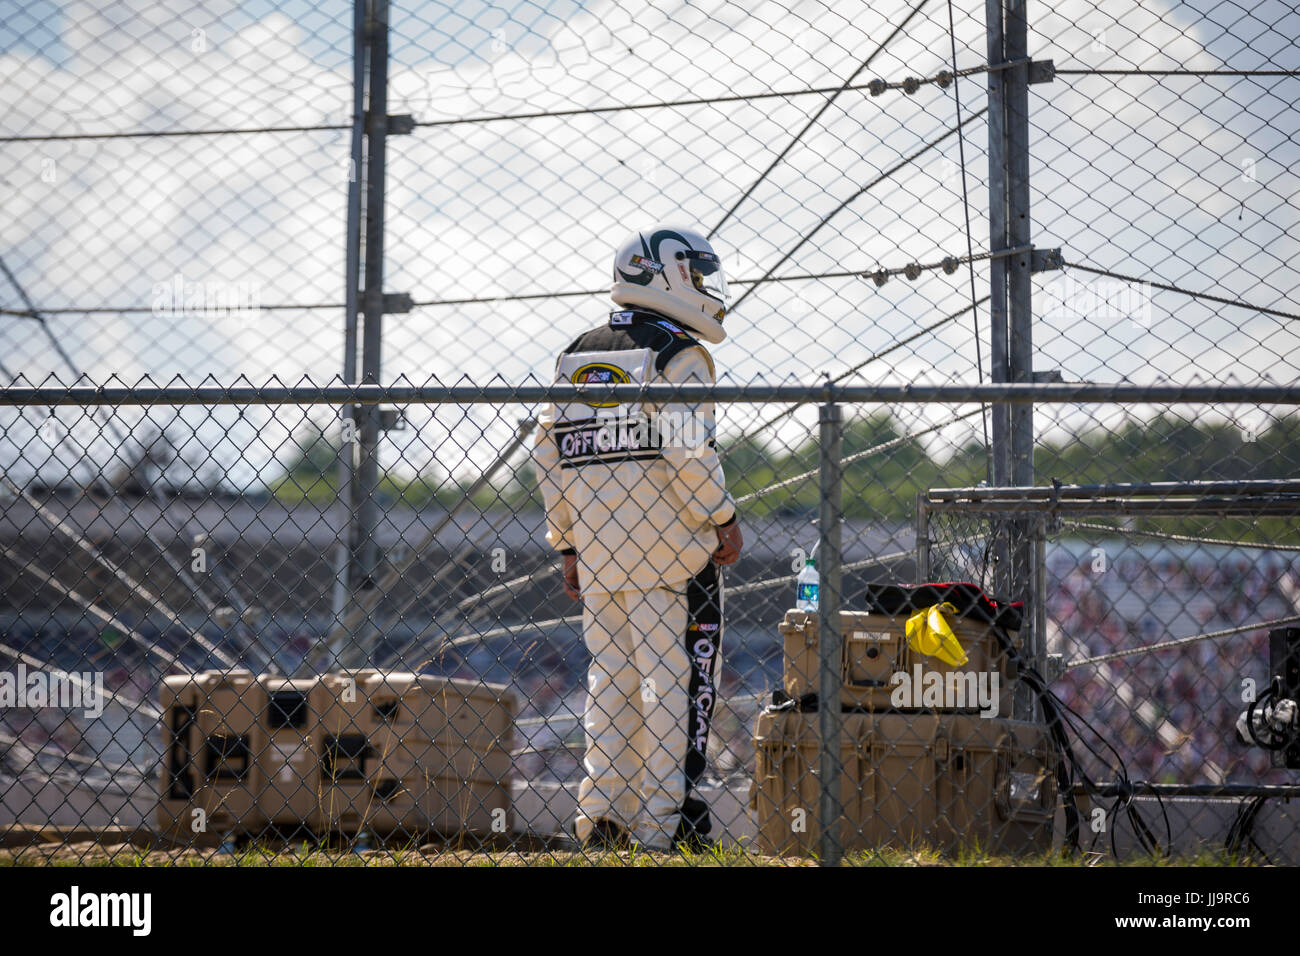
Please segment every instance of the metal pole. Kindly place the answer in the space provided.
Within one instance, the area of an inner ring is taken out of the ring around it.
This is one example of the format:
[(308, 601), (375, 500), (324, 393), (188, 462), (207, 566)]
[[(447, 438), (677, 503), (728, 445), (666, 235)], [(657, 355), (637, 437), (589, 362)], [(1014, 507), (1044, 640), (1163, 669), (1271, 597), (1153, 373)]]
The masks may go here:
[[(357, 382), (357, 320), (359, 304), (361, 192), (367, 54), (365, 0), (354, 0), (353, 37), (353, 115), (348, 174), (345, 251), (345, 333), (343, 382), (350, 385)], [(335, 549), (334, 564), (335, 580), (331, 604), (332, 620), (336, 625), (344, 615), (350, 592), (349, 569), (354, 518), (355, 484), (356, 419), (353, 405), (347, 403), (341, 411), (342, 431), (339, 450), (338, 469), (339, 501), (344, 521), (342, 536)], [(332, 634), (329, 649), (335, 666), (347, 634), (337, 638)]]
[[(1008, 248), (1008, 176), (1004, 71), (991, 70), (987, 75), (990, 251), (997, 252)], [(1009, 382), (1007, 258), (995, 256), (990, 262), (990, 382), (998, 384)], [(994, 403), (991, 408), (991, 436), (992, 484), (1011, 483), (1010, 406), (1005, 403)], [(994, 566), (993, 587), (1000, 597), (1012, 594), (1012, 563), (1008, 544), (1009, 530), (1006, 521), (994, 520), (989, 525)], [(987, 57), (991, 66), (1005, 61), (1003, 0), (986, 0)]]
[(930, 488), (925, 494), (936, 503), (958, 501), (1029, 500), (1057, 504), (1073, 501), (1141, 497), (1153, 497), (1164, 500), (1179, 496), (1247, 496), (1255, 498), (1265, 495), (1300, 495), (1300, 479), (1226, 481), (1207, 480), (1108, 483), (1098, 484), (1059, 484), (1040, 486), (1004, 487)]
[[(537, 421), (532, 418), (521, 419), (511, 442), (498, 455), (489, 468), (479, 475), (461, 497), (408, 552), (404, 559), (392, 562), (371, 591), (357, 601), (331, 635), (331, 645), (341, 637), (351, 636), (352, 641), (336, 659), (336, 664), (348, 667), (359, 665), (373, 652), (374, 644), (370, 637), (378, 622), (365, 620), (397, 584), (405, 571), (437, 545), (437, 537), (464, 509), (472, 505), (474, 499), (491, 481), (533, 432)], [(457, 563), (449, 561), (425, 583), (417, 586), (391, 617), (400, 617), (455, 569)]]
[[(1047, 619), (1046, 615), (1047, 591), (1046, 545), (1048, 529), (1048, 518), (1040, 515), (1034, 523), (1035, 531), (1034, 550), (1032, 614), (1036, 656), (1036, 668), (1040, 674), (1046, 674), (1047, 642)], [(1032, 719), (1038, 719), (1037, 704)]]
[(841, 469), (842, 409), (832, 401), (821, 405), (819, 420), (820, 469), (819, 560), (819, 726), (822, 745), (819, 763), (820, 787), (819, 811), (820, 857), (822, 866), (838, 866), (843, 856), (841, 789), (842, 772), (840, 746), (843, 655), (840, 622), (841, 586)]
[[(368, 107), (366, 117), (367, 161), (365, 224), (365, 284), (362, 299), (364, 315), (362, 342), (361, 378), (363, 383), (378, 384), (380, 380), (383, 314), (385, 165), (386, 161), (389, 0), (370, 0), (370, 11), (364, 28), (370, 52)], [(358, 479), (350, 583), (353, 595), (375, 588), (374, 574), (378, 563), (378, 550), (375, 535), (379, 517), (377, 495), (379, 482), (378, 453), (381, 419), (380, 407), (367, 404), (360, 409)]]
[[(1009, 321), (1008, 363), (1009, 382), (1032, 382), (1032, 293), (1030, 248), (1032, 241), (1030, 211), (1028, 95), (1029, 66), (1027, 62), (1004, 71), (1004, 91), (1008, 209), (1007, 230), (1008, 247), (1025, 249), (1025, 253), (1003, 259), (1007, 274)], [(1023, 404), (1011, 408), (1011, 477), (1013, 485), (1033, 485), (1033, 404)], [(1024, 60), (1028, 57), (1026, 0), (1005, 0), (1005, 55), (1008, 60)]]
[[(1028, 93), (1029, 67), (1027, 63), (1004, 71), (1004, 89), (1008, 211), (1007, 230), (1008, 247), (1029, 250), (1032, 241), (1030, 211)], [(1032, 382), (1032, 310), (1031, 253), (1027, 252), (1005, 259), (1009, 319), (1008, 372), (1009, 382)], [(1029, 519), (1024, 518), (1011, 524), (1011, 597), (1034, 602), (1037, 597), (1034, 587), (1038, 549), (1034, 545), (1034, 530)], [(1010, 408), (1010, 475), (1013, 485), (1025, 486), (1034, 484), (1033, 451), (1033, 404), (1020, 404)], [(1006, 60), (1016, 61), (1028, 58), (1026, 0), (1004, 0), (1004, 49)], [(1030, 626), (1025, 650), (1041, 674), (1045, 665), (1044, 633), (1036, 626)], [(1034, 700), (1027, 688), (1016, 696), (1015, 716), (1021, 719), (1033, 719)], [(1031, 607), (1031, 622), (1038, 622), (1037, 608)]]
[[(1005, 88), (1004, 71), (990, 70), (987, 77), (989, 103), (987, 115), (988, 137), (990, 252), (997, 252), (1008, 248), (1008, 222)], [(1006, 257), (995, 257), (990, 260), (990, 380), (994, 383), (1008, 382), (1008, 318)], [(999, 403), (992, 406), (992, 441), (993, 485), (1010, 484), (1009, 443), (1009, 407)], [(987, 56), (991, 66), (1005, 61), (1003, 30), (1002, 0), (986, 0)]]
[(926, 492), (921, 491), (916, 493), (916, 523), (915, 530), (916, 570), (915, 574), (918, 583), (928, 581), (930, 577), (930, 544), (928, 535), (929, 519), (928, 503)]

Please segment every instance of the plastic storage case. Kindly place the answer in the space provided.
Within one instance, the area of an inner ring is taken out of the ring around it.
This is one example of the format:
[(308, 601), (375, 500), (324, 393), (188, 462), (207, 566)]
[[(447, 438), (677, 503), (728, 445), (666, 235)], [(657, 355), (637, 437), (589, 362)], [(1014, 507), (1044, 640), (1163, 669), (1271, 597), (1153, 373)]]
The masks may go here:
[[(945, 853), (976, 848), (991, 854), (1043, 853), (1051, 849), (1057, 797), (1056, 758), (1043, 727), (1034, 723), (954, 714), (842, 714), (841, 755), (842, 846), (851, 851), (886, 847), (931, 848)], [(762, 712), (755, 731), (756, 774), (749, 793), (758, 828), (756, 845), (760, 852), (776, 855), (807, 855), (818, 850), (819, 755), (820, 751), (819, 715), (787, 709)]]

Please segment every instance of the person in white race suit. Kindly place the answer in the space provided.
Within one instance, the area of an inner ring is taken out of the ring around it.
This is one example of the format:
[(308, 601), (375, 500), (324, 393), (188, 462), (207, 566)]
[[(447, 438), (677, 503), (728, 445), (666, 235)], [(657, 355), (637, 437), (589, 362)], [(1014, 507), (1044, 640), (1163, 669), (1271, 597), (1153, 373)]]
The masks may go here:
[[(712, 823), (707, 806), (694, 792), (704, 769), (720, 660), (723, 610), (720, 567), (737, 561), (744, 541), (716, 449), (713, 402), (670, 401), (655, 403), (556, 403), (543, 411), (533, 452), (547, 515), (547, 542), (563, 554), (565, 590), (584, 602), (583, 636), (591, 658), (585, 714), (586, 747), (575, 834), (583, 844), (618, 848), (634, 842), (650, 850), (709, 844)], [(695, 229), (659, 227), (635, 233), (616, 253), (611, 297), (617, 306), (606, 323), (579, 336), (558, 358), (555, 381), (576, 383), (714, 383), (714, 363), (703, 342), (721, 343), (728, 300), (722, 263), (710, 244)]]

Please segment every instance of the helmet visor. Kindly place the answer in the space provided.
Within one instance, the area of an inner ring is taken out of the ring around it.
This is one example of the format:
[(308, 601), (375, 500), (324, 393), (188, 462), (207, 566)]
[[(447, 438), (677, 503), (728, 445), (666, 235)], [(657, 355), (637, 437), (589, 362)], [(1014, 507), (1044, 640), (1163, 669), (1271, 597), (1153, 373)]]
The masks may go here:
[(719, 301), (721, 308), (725, 310), (729, 305), (728, 290), (720, 258), (711, 251), (690, 249), (678, 254), (686, 259), (690, 277), (696, 290)]

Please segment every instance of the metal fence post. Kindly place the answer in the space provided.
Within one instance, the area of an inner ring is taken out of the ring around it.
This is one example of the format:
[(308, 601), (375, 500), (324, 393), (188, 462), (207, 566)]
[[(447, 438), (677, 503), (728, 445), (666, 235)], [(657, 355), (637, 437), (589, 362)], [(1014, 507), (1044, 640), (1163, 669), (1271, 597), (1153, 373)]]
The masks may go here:
[[(358, 315), (360, 308), (362, 173), (364, 156), (365, 108), (368, 42), (366, 32), (367, 0), (354, 0), (353, 45), (353, 119), (350, 139), (345, 246), (345, 337), (343, 371), (343, 383), (351, 385), (357, 382)], [(357, 414), (355, 405), (347, 404), (342, 408), (338, 471), (339, 499), (344, 523), (337, 543), (334, 566), (335, 578), (331, 604), (332, 623), (336, 624), (344, 618), (352, 591), (350, 530), (354, 519), (357, 478), (355, 464)], [(349, 635), (343, 634), (341, 640), (331, 642), (329, 666), (336, 666)]]
[(929, 580), (930, 572), (929, 510), (926, 492), (920, 490), (916, 495), (915, 537), (916, 563), (915, 577), (918, 583)]
[[(1008, 360), (1009, 380), (1014, 383), (1032, 382), (1032, 291), (1028, 97), (1029, 65), (1025, 64), (1007, 69), (1004, 84), (1008, 211), (1007, 224), (1008, 247), (1025, 250), (1006, 260), (1006, 273), (1009, 321)], [(1019, 515), (1011, 526), (1011, 596), (1031, 602), (1026, 653), (1041, 673), (1044, 663), (1043, 633), (1036, 625), (1038, 617), (1036, 581), (1038, 549), (1035, 545), (1036, 529), (1030, 519)], [(1034, 484), (1034, 405), (1026, 403), (1012, 406), (1010, 413), (1010, 459), (1012, 483), (1021, 487)], [(1028, 58), (1026, 0), (1006, 0), (1003, 24), (1006, 60), (1020, 61)], [(1015, 696), (1014, 717), (1025, 720), (1034, 719), (1035, 703), (1027, 688), (1020, 688)]]
[[(1009, 328), (1007, 348), (1008, 379), (1015, 384), (1032, 382), (1032, 279), (1028, 94), (1029, 64), (1025, 62), (1005, 70), (1004, 86), (1005, 132), (1006, 139), (1007, 247), (1025, 251), (1005, 259)], [(1011, 483), (1020, 486), (1033, 485), (1033, 404), (1024, 403), (1010, 406), (1010, 446)], [(1006, 61), (1023, 61), (1028, 59), (1026, 0), (1005, 0), (1006, 8), (1003, 24)], [(1028, 573), (1018, 581), (1023, 589), (1028, 587)]]
[[(991, 70), (987, 75), (988, 101), (988, 168), (990, 251), (996, 253), (1008, 248), (1008, 211), (1005, 71)], [(990, 342), (990, 381), (996, 384), (1009, 382), (1008, 332), (1007, 259), (995, 255), (990, 261)], [(1009, 403), (994, 403), (991, 407), (991, 483), (997, 487), (1011, 484), (1010, 439), (1011, 409)], [(1009, 546), (1010, 532), (1009, 521), (999, 518), (990, 522), (990, 540), (993, 562), (993, 590), (1001, 596), (1012, 595), (1012, 565)], [(1005, 61), (1003, 17), (1003, 0), (986, 0), (987, 58), (991, 66)]]
[[(364, 316), (362, 335), (361, 382), (371, 384), (380, 383), (382, 334), (384, 310), (384, 215), (385, 209), (389, 5), (388, 0), (371, 0), (364, 30), (369, 51), (369, 91), (365, 120), (367, 147), (365, 202), (364, 289), (361, 297)], [(374, 575), (379, 560), (375, 533), (379, 519), (377, 495), (379, 482), (378, 445), (381, 432), (381, 410), (378, 404), (360, 405), (358, 428), (359, 452), (352, 515), (350, 586), (354, 601), (358, 593), (375, 587)], [(344, 660), (356, 660), (360, 648), (345, 647)], [(356, 641), (355, 633), (343, 639)]]
[[(989, 101), (990, 249), (995, 252), (1011, 249), (1023, 250), (1014, 256), (994, 258), (991, 262), (991, 368), (994, 382), (1028, 383), (1032, 381), (1032, 270), (1028, 136), (1028, 91), (1029, 67), (1027, 63), (988, 74)], [(992, 443), (993, 485), (1033, 485), (1033, 405), (994, 405)], [(992, 531), (996, 555), (995, 588), (1005, 598), (1035, 601), (1036, 550), (1030, 523), (1014, 513), (1006, 520), (994, 521)], [(1026, 0), (986, 0), (987, 51), (990, 65), (1028, 59)], [(1042, 636), (1031, 622), (1036, 620), (1033, 608), (1022, 642), (1032, 661), (1042, 669)], [(1027, 688), (1017, 688), (1013, 717), (1033, 719), (1033, 699)]]
[[(1041, 515), (1033, 522), (1034, 534), (1032, 608), (1033, 632), (1035, 665), (1041, 675), (1046, 673), (1048, 651), (1047, 640), (1047, 585), (1046, 546), (1048, 531), (1048, 520), (1046, 516)], [(1040, 716), (1035, 708), (1030, 717), (1036, 720)]]
[[(1004, 71), (991, 70), (987, 75), (988, 101), (988, 144), (990, 252), (997, 253), (1007, 248), (1007, 180), (1005, 86)], [(990, 381), (996, 384), (1008, 381), (1008, 332), (1007, 263), (1005, 258), (994, 256), (990, 261)], [(1010, 406), (1006, 403), (994, 403), (991, 408), (992, 482), (996, 487), (1010, 484), (1009, 437)], [(1003, 32), (1002, 0), (986, 0), (987, 54), (989, 65), (997, 65), (1005, 60)]]
[(820, 790), (819, 808), (820, 858), (823, 866), (838, 866), (843, 856), (841, 790), (841, 767), (840, 738), (841, 724), (842, 638), (840, 626), (841, 583), (841, 464), (842, 408), (831, 400), (821, 406), (819, 420), (820, 469), (819, 554), (819, 726), (822, 745), (819, 762)]

